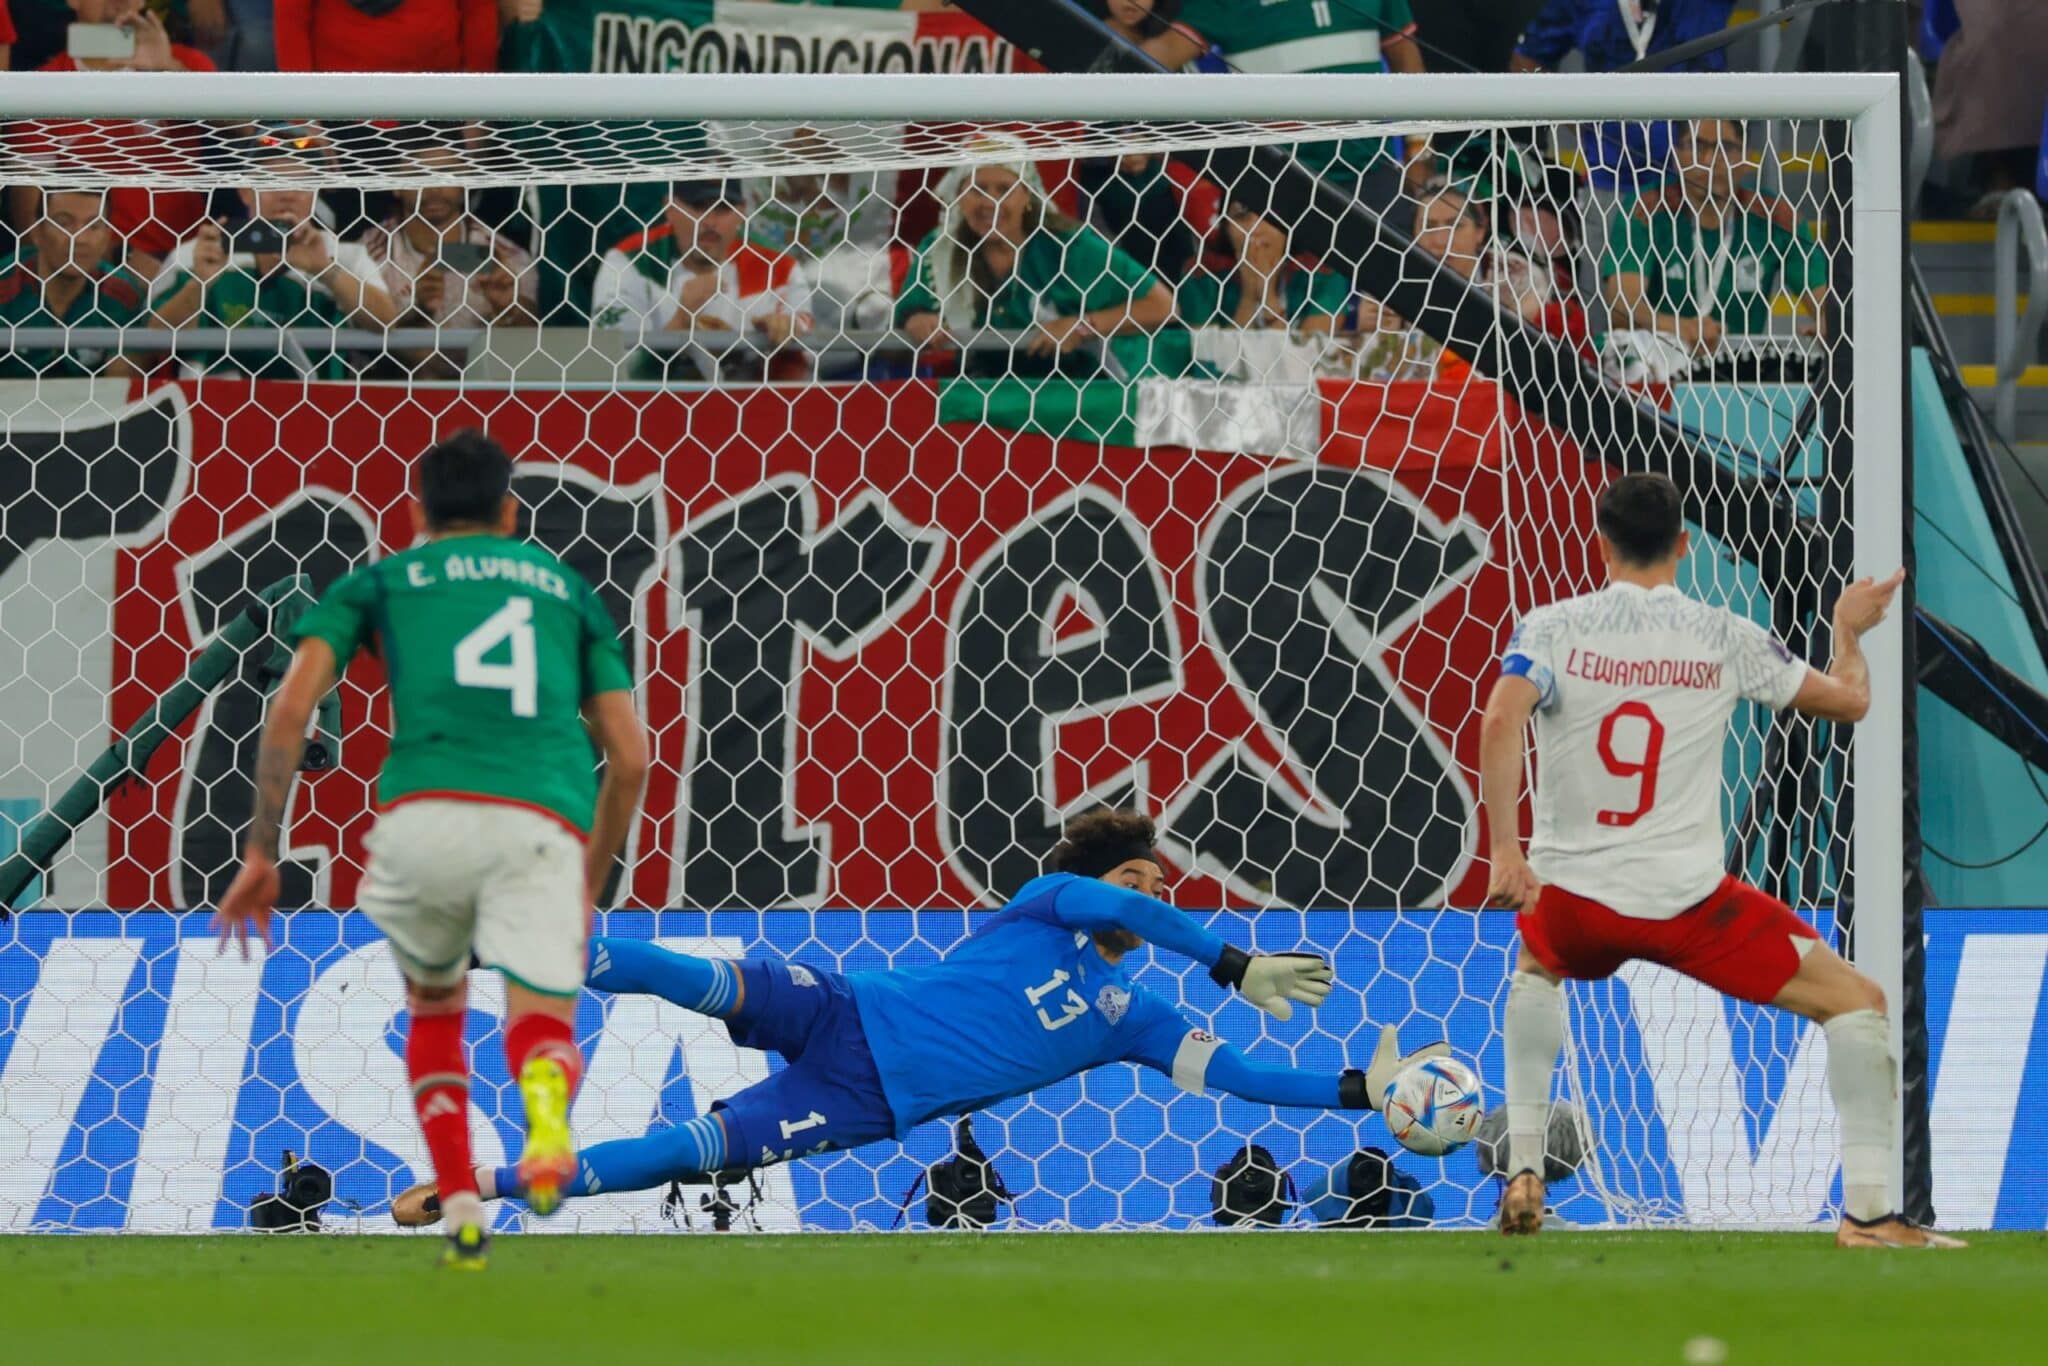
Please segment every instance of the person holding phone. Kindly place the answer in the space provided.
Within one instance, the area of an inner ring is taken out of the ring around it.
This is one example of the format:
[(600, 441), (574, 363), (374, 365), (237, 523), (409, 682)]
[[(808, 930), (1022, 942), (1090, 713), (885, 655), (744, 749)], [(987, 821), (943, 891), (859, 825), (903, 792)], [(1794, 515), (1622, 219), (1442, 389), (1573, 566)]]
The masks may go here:
[[(396, 208), (363, 237), (363, 249), (377, 265), (386, 290), (401, 312), (400, 326), (456, 329), (537, 325), (539, 276), (530, 253), (469, 211), (466, 189), (457, 181), (462, 154), (453, 147), (425, 147), (413, 157), (416, 169), (448, 171), (448, 184), (398, 189)], [(424, 366), (442, 378), (452, 377), (457, 367), (451, 356), (428, 349), (400, 353), (412, 368)], [(463, 348), (450, 346), (458, 359)]]
[[(248, 217), (236, 225), (207, 220), (172, 252), (150, 288), (156, 324), (166, 327), (221, 326), (309, 328), (299, 339), (305, 362), (284, 342), (275, 349), (196, 355), (190, 365), (199, 370), (227, 368), (258, 376), (297, 378), (310, 371), (313, 378), (343, 378), (349, 369), (315, 331), (340, 327), (387, 328), (397, 323), (400, 311), (382, 282), (380, 270), (360, 243), (344, 243), (316, 220), (316, 191), (299, 188), (246, 188), (236, 191)], [(296, 174), (303, 170), (294, 156), (273, 157), (281, 172)]]
[[(37, 70), (49, 72), (108, 71), (213, 72), (216, 65), (199, 49), (171, 41), (162, 21), (138, 0), (70, 0), (71, 23), (62, 30), (66, 49), (41, 62)], [(21, 127), (9, 136), (10, 150), (31, 159), (60, 158), (71, 164), (166, 167), (188, 161), (200, 133), (196, 125), (172, 121), (43, 119)], [(115, 239), (113, 254), (144, 280), (154, 275), (162, 258), (205, 217), (206, 195), (189, 189), (118, 186), (107, 193), (105, 215)], [(24, 232), (34, 224), (40, 207), (35, 186), (17, 185), (9, 188), (9, 218)]]

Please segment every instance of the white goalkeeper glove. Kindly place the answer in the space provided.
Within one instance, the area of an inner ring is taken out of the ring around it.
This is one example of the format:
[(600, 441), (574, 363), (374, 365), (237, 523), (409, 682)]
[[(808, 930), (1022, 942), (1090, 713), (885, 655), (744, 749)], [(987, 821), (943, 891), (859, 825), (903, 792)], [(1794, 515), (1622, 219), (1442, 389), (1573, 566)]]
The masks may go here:
[(1220, 985), (1232, 986), (1253, 1005), (1283, 1021), (1291, 1019), (1295, 1002), (1316, 1008), (1328, 997), (1335, 978), (1328, 962), (1318, 955), (1307, 953), (1286, 953), (1254, 956), (1227, 946), (1209, 975)]
[[(1386, 1092), (1403, 1070), (1416, 1063), (1438, 1057), (1448, 1056), (1450, 1052), (1447, 1041), (1434, 1042), (1406, 1055), (1400, 1054), (1395, 1025), (1382, 1026), (1378, 1042), (1368, 1067), (1362, 1075), (1364, 1088), (1364, 1108), (1382, 1109)], [(1347, 1080), (1360, 1075), (1355, 1069), (1345, 1074)], [(1348, 1097), (1346, 1103), (1349, 1108), (1361, 1108)]]

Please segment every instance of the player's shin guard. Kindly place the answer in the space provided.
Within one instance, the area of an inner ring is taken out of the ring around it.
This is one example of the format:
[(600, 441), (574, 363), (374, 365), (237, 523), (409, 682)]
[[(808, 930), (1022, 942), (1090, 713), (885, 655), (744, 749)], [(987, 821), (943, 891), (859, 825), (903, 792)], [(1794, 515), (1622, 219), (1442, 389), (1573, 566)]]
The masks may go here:
[(1887, 1016), (1877, 1011), (1866, 1009), (1838, 1014), (1823, 1025), (1828, 1039), (1828, 1083), (1840, 1124), (1845, 1213), (1860, 1220), (1876, 1219), (1891, 1210), (1889, 1175), (1894, 1151), (1897, 1066), (1892, 1050)]
[(525, 1106), (527, 1137), (517, 1169), (529, 1209), (542, 1217), (553, 1212), (559, 1205), (577, 1171), (575, 1147), (569, 1124), (570, 1105), (583, 1067), (570, 1022), (541, 1012), (530, 1012), (513, 1020), (506, 1032), (507, 1055)]
[(1506, 1104), (1508, 1119), (1508, 1158), (1505, 1171), (1509, 1178), (1526, 1170), (1543, 1177), (1545, 1136), (1550, 1106), (1551, 1083), (1562, 1046), (1563, 993), (1560, 985), (1536, 974), (1517, 972), (1512, 976), (1504, 1018)]
[(667, 950), (641, 941), (600, 937), (592, 940), (587, 985), (593, 989), (616, 993), (635, 993), (656, 995), (692, 1011), (721, 1018), (731, 1015), (741, 1003), (743, 990), (736, 964), (726, 960), (702, 958)]
[(474, 1202), (477, 1189), (471, 1162), (468, 1117), (469, 1084), (463, 1048), (464, 1012), (412, 1016), (407, 1040), (406, 1060), (413, 1091), (415, 1109), (435, 1173), (436, 1183), (443, 1207), (463, 1196)]
[(563, 1068), (569, 1093), (572, 1097), (580, 1081), (583, 1063), (570, 1022), (539, 1012), (530, 1012), (511, 1021), (505, 1033), (505, 1048), (511, 1076), (518, 1079), (529, 1060), (546, 1058), (557, 1062)]

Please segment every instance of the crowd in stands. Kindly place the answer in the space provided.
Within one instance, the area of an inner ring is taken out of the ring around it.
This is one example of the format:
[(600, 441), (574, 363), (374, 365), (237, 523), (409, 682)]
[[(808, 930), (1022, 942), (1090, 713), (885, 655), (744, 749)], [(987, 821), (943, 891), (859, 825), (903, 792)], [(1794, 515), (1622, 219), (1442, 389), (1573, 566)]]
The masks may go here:
[[(652, 382), (735, 382), (889, 375), (1461, 379), (1471, 366), (1437, 342), (1445, 328), (1401, 313), (1362, 286), (1358, 261), (1276, 194), (1269, 173), (1138, 152), (1058, 162), (1011, 134), (983, 132), (974, 163), (930, 180), (839, 173), (677, 181), (652, 195), (621, 189), (609, 214), (546, 213), (544, 198), (463, 189), (494, 133), (472, 126), (395, 132), (288, 125), (206, 131), (237, 140), (252, 182), (236, 192), (12, 189), (5, 206), (18, 247), (0, 283), (0, 318), (15, 325), (140, 326), (207, 334), (174, 355), (16, 347), (7, 375), (224, 370), (262, 376), (460, 378), (471, 342), (485, 329), (576, 328), (609, 338), (633, 377)], [(1756, 133), (1732, 119), (1588, 128), (1570, 143), (1520, 134), (1323, 140), (1293, 147), (1295, 162), (1387, 230), (1406, 279), (1454, 275), (1515, 323), (1629, 379), (1674, 379), (1723, 351), (1729, 339), (1816, 330), (1829, 274), (1811, 206), (1766, 191)], [(488, 70), (505, 27), (538, 20), (546, 0), (172, 0), (11, 0), (14, 66), (204, 72), (223, 64), (303, 70)], [(1411, 72), (1466, 59), (1428, 44), (1451, 8), (1434, 0), (1095, 0), (1103, 21), (1169, 67), (1318, 72)], [(1461, 30), (1462, 50), (1517, 70), (1616, 66), (1726, 25), (1733, 0), (1673, 0), (1645, 9), (1607, 0), (1467, 0), (1499, 21)], [(366, 137), (406, 183), (394, 190), (315, 194), (302, 182), (345, 151), (359, 164)], [(96, 145), (171, 156), (194, 127), (96, 122)], [(67, 24), (116, 26), (134, 36), (131, 56), (46, 50)], [(215, 343), (234, 329), (295, 329), (296, 346)], [(388, 346), (317, 338), (322, 331), (402, 331)], [(564, 251), (548, 229), (572, 217), (596, 235)], [(29, 131), (55, 146), (81, 126), (47, 121)], [(1503, 52), (1501, 25), (1520, 25), (1520, 45)]]

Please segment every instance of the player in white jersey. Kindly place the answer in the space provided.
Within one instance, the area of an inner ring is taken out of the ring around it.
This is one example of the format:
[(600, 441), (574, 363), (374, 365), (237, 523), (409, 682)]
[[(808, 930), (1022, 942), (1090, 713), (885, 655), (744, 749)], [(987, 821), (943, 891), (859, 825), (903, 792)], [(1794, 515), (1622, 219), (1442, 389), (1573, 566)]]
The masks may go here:
[[(1739, 699), (1845, 724), (1868, 713), (1871, 683), (1858, 638), (1882, 621), (1904, 574), (1848, 584), (1834, 607), (1834, 659), (1825, 671), (1810, 667), (1762, 628), (1735, 613), (1689, 599), (1674, 584), (1688, 545), (1677, 486), (1661, 475), (1633, 474), (1613, 481), (1598, 503), (1599, 544), (1611, 580), (1605, 589), (1531, 611), (1511, 637), (1481, 725), (1481, 776), (1491, 840), (1489, 904), (1517, 910), (1521, 940), (1504, 1020), (1510, 1179), (1499, 1211), (1504, 1234), (1534, 1234), (1544, 1214), (1543, 1136), (1562, 1039), (1563, 978), (1600, 979), (1634, 958), (1661, 964), (1742, 1000), (1778, 1006), (1822, 1024), (1828, 1039), (1828, 1080), (1841, 1125), (1844, 1213), (1836, 1241), (1843, 1247), (1955, 1247), (1961, 1243), (1913, 1226), (1888, 1201), (1897, 1072), (1882, 989), (1832, 950), (1782, 902), (1726, 873), (1719, 800), (1726, 725)], [(1537, 760), (1533, 831), (1526, 858), (1519, 835), (1524, 730), (1534, 716)]]

